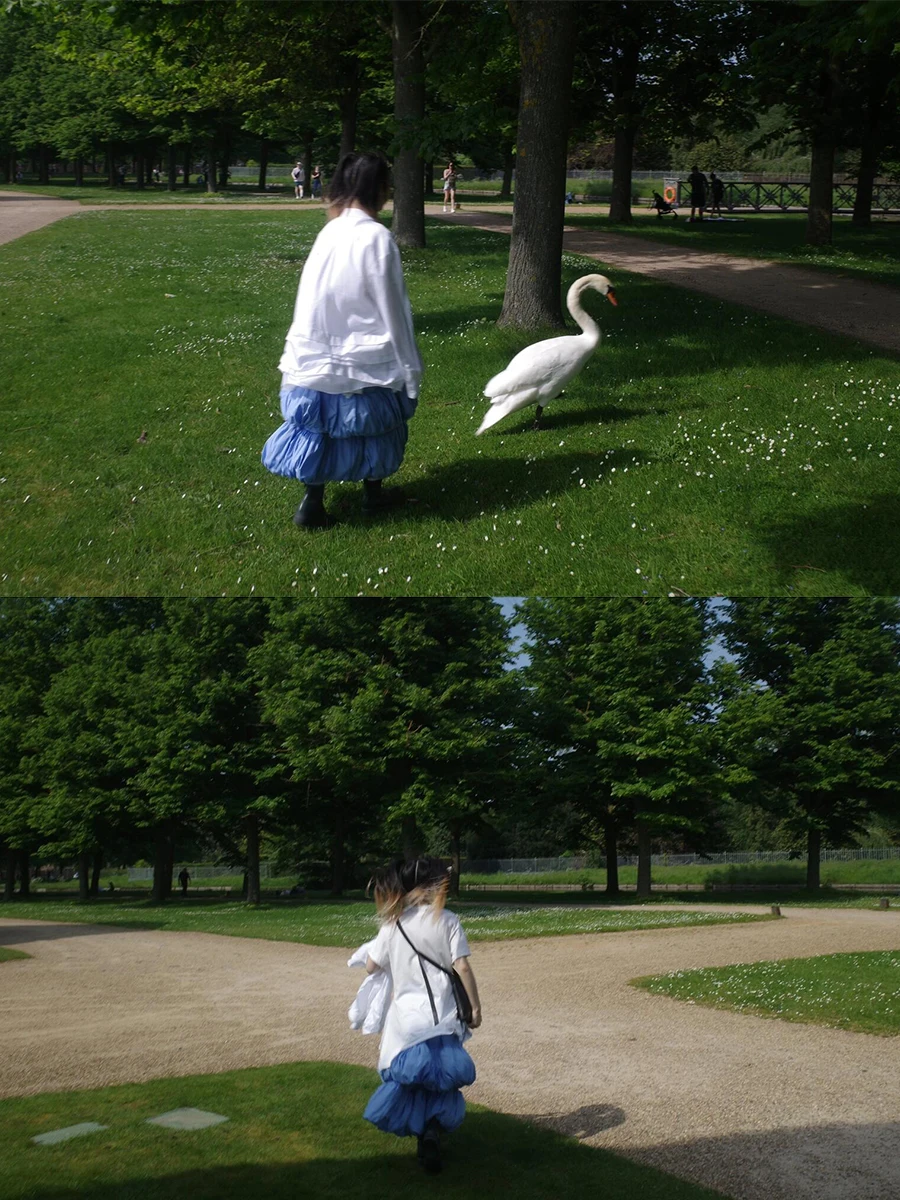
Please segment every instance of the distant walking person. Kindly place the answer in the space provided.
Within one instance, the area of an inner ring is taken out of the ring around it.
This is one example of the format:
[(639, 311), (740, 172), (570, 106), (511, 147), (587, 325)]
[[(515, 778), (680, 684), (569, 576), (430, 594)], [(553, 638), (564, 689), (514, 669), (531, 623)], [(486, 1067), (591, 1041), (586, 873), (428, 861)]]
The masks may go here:
[(457, 207), (456, 202), (456, 187), (458, 179), (458, 175), (456, 164), (451, 160), (443, 173), (443, 194), (444, 198), (443, 211), (447, 212), (449, 203), (451, 212), (455, 212)]
[(188, 886), (191, 880), (191, 877), (186, 867), (184, 867), (178, 877), (178, 881), (181, 886), (183, 896), (187, 896), (188, 892)]
[[(378, 873), (374, 882), (375, 903), (382, 923), (378, 936), (367, 948), (366, 970), (370, 976), (383, 971), (390, 973), (391, 997), (384, 1021), (378, 1068), (383, 1082), (370, 1099), (363, 1117), (385, 1132), (418, 1138), (418, 1158), (428, 1173), (441, 1171), (441, 1134), (454, 1131), (463, 1122), (466, 1104), (459, 1089), (475, 1081), (475, 1065), (462, 1044), (482, 1022), (478, 989), (469, 962), (469, 946), (458, 916), (445, 909), (450, 873), (438, 858), (422, 858), (398, 863)], [(452, 969), (458, 973), (471, 1009), (465, 1024), (451, 980)]]
[(324, 507), (325, 485), (331, 481), (364, 482), (363, 513), (375, 514), (406, 501), (401, 489), (382, 489), (383, 480), (397, 471), (403, 460), (408, 434), (408, 422), (415, 411), (423, 367), (415, 339), (398, 247), (386, 227), (377, 218), (389, 195), (388, 162), (375, 154), (347, 154), (340, 160), (328, 185), (329, 221), (319, 234), (307, 258), (299, 284), (293, 318), (279, 365), (282, 372), (281, 407), (284, 423), (266, 442), (262, 455), (263, 465), (274, 474), (294, 478), (306, 484), (306, 496), (294, 515), (294, 523), (305, 529), (322, 529), (335, 523)]
[(322, 181), (321, 170), (319, 166), (315, 166), (311, 176), (311, 196), (316, 199), (320, 198), (322, 191)]
[(721, 218), (721, 202), (724, 196), (724, 183), (713, 170), (710, 175), (710, 188), (711, 196), (710, 215), (716, 214)]
[(689, 219), (692, 223), (695, 219), (695, 210), (697, 213), (696, 221), (703, 221), (703, 212), (706, 202), (708, 183), (706, 176), (700, 171), (696, 163), (692, 168), (689, 178), (691, 193), (691, 214)]
[(295, 198), (300, 199), (304, 198), (305, 170), (301, 162), (298, 161), (292, 170), (291, 175), (295, 189)]

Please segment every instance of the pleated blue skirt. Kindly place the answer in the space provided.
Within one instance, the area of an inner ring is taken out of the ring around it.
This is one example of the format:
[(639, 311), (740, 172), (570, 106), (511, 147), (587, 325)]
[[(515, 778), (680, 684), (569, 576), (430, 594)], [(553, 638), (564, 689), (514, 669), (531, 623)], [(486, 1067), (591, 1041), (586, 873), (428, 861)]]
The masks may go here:
[(306, 484), (324, 484), (334, 481), (382, 480), (395, 472), (402, 463), (408, 436), (408, 422), (415, 412), (418, 401), (410, 398), (405, 389), (395, 392), (388, 388), (374, 387), (353, 394), (332, 394), (297, 386), (284, 386), (279, 394), (284, 422), (267, 440), (262, 453), (262, 463), (272, 473), (297, 479)]
[(400, 1136), (422, 1136), (428, 1122), (434, 1118), (444, 1132), (452, 1132), (461, 1124), (465, 1114), (465, 1101), (459, 1089), (474, 1082), (476, 1074), (474, 1063), (456, 1035), (442, 1035), (417, 1044), (399, 1053), (381, 1074), (383, 1082), (370, 1098), (363, 1117), (383, 1131)]

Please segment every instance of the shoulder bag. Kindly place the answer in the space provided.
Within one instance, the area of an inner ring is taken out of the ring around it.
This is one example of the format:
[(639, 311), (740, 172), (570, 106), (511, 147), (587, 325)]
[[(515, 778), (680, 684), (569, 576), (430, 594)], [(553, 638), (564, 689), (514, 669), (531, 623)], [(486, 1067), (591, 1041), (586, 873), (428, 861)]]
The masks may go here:
[(464, 1024), (470, 1025), (473, 1015), (471, 1002), (462, 980), (457, 971), (452, 968), (446, 968), (417, 949), (398, 920), (397, 925), (399, 931), (418, 957), (429, 998), (435, 1024), (439, 1024), (433, 993), (422, 960), (429, 963), (448, 976), (454, 997), (458, 1017)]

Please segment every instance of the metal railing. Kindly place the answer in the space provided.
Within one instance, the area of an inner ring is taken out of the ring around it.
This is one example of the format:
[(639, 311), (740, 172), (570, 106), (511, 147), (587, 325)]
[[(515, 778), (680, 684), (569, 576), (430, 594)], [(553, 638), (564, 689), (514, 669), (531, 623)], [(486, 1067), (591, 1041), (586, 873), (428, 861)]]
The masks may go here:
[[(806, 211), (809, 200), (809, 181), (779, 180), (756, 180), (752, 181), (730, 180), (722, 176), (724, 191), (721, 207), (730, 211)], [(900, 213), (900, 182), (880, 182), (873, 186), (872, 213)], [(856, 194), (856, 182), (835, 182), (832, 207), (834, 212), (849, 212), (853, 210)], [(676, 192), (676, 204), (682, 208), (690, 205), (690, 183), (686, 180), (666, 178), (664, 184), (666, 188), (674, 187)], [(707, 209), (711, 203), (711, 194), (707, 191)]]
[[(560, 871), (581, 871), (586, 869), (589, 861), (586, 856), (561, 856), (555, 857), (500, 858), (464, 861), (461, 866), (461, 874), (532, 874)], [(707, 856), (696, 854), (655, 854), (651, 856), (651, 866), (700, 866), (761, 864), (805, 861), (805, 856), (795, 854), (793, 859), (788, 851), (770, 851), (766, 852), (730, 852), (714, 853)], [(822, 849), (821, 862), (840, 861), (895, 859), (900, 858), (900, 847)], [(637, 856), (618, 856), (618, 866), (637, 866)]]

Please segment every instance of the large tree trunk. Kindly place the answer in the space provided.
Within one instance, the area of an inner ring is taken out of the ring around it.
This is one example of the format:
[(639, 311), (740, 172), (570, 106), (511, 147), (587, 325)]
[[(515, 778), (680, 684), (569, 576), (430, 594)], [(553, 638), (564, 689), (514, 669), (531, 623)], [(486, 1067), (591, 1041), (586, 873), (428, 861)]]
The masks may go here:
[(175, 144), (169, 144), (167, 147), (167, 162), (166, 166), (167, 184), (167, 190), (175, 192), (177, 185), (177, 154)]
[(258, 190), (264, 192), (266, 189), (266, 184), (270, 144), (267, 138), (261, 139), (258, 181)]
[(138, 149), (136, 156), (135, 168), (136, 180), (136, 188), (139, 190), (145, 190), (146, 186), (146, 156), (143, 149)]
[(231, 138), (226, 134), (223, 139), (223, 146), (218, 166), (219, 170), (218, 186), (220, 191), (227, 191), (229, 179), (229, 169), (231, 154)]
[(79, 901), (88, 901), (90, 898), (90, 880), (91, 860), (90, 853), (82, 852), (78, 858), (78, 874), (79, 896)]
[(394, 127), (400, 146), (395, 155), (393, 173), (394, 195), (392, 230), (395, 239), (400, 246), (423, 248), (425, 244), (424, 200), (424, 166), (417, 145), (425, 112), (425, 71), (422, 47), (422, 13), (421, 0), (392, 0), (392, 43), (394, 78)]
[(871, 224), (871, 213), (875, 179), (878, 167), (878, 152), (874, 144), (868, 143), (863, 145), (858, 169), (851, 225), (860, 228), (868, 228)]
[(637, 819), (638, 854), (637, 881), (636, 893), (638, 897), (649, 898), (652, 892), (651, 883), (651, 835), (645, 821), (639, 818)]
[(25, 899), (29, 898), (30, 894), (30, 855), (28, 849), (21, 849), (18, 854), (20, 875), (20, 881), (19, 894), (20, 898)]
[(810, 176), (809, 200), (806, 230), (806, 244), (818, 246), (831, 245), (832, 239), (833, 178), (835, 153), (834, 143), (830, 136), (822, 134), (813, 141)]
[(340, 157), (355, 150), (359, 97), (359, 69), (358, 62), (354, 57), (347, 61), (343, 77), (345, 86), (338, 98), (338, 105), (341, 122), (341, 134), (339, 152)]
[(93, 898), (99, 895), (99, 888), (101, 871), (104, 864), (104, 860), (102, 852), (97, 852), (94, 856), (93, 863), (90, 887), (90, 893)]
[(499, 197), (502, 200), (509, 200), (512, 196), (512, 187), (513, 173), (515, 165), (515, 156), (511, 142), (504, 150), (503, 155), (503, 175)]
[(184, 181), (184, 185), (186, 188), (190, 186), (190, 178), (192, 163), (192, 148), (189, 143), (184, 149), (183, 175)]
[(336, 810), (334, 811), (330, 850), (330, 860), (332, 879), (331, 892), (332, 896), (341, 896), (344, 890), (345, 870), (345, 855), (343, 814)]
[(258, 815), (250, 814), (245, 818), (247, 847), (247, 888), (246, 899), (249, 904), (258, 905), (261, 899), (260, 890), (259, 830)]
[(614, 818), (608, 817), (604, 823), (604, 850), (606, 861), (607, 882), (606, 887), (606, 894), (610, 896), (616, 896), (619, 892), (617, 826)]
[(216, 190), (216, 146), (214, 138), (207, 139), (206, 188), (207, 193), (214, 193)]
[(631, 200), (634, 147), (639, 117), (637, 89), (640, 49), (640, 26), (642, 18), (639, 5), (625, 5), (628, 27), (615, 59), (614, 78), (615, 135), (614, 140), (613, 174), (609, 215), (610, 222), (632, 223)]
[(808, 830), (807, 843), (807, 870), (806, 885), (808, 890), (819, 890), (820, 884), (821, 830), (812, 827)]
[(568, 122), (574, 55), (574, 6), (570, 0), (520, 0), (516, 7), (521, 65), (521, 77), (515, 195), (507, 283), (499, 325), (510, 325), (528, 329), (563, 325), (560, 297)]
[(162, 903), (171, 895), (172, 853), (171, 841), (167, 827), (162, 827), (157, 830), (154, 848), (153, 880), (151, 898), (154, 903)]
[(450, 824), (451, 860), (452, 868), (451, 873), (449, 893), (451, 897), (458, 898), (460, 889), (461, 859), (461, 845), (462, 823), (453, 820)]
[(4, 901), (13, 901), (15, 894), (16, 862), (16, 851), (8, 848), (5, 853), (5, 869), (4, 892)]
[(74, 160), (74, 182), (75, 186), (80, 187), (84, 184), (84, 158), (80, 156)]

